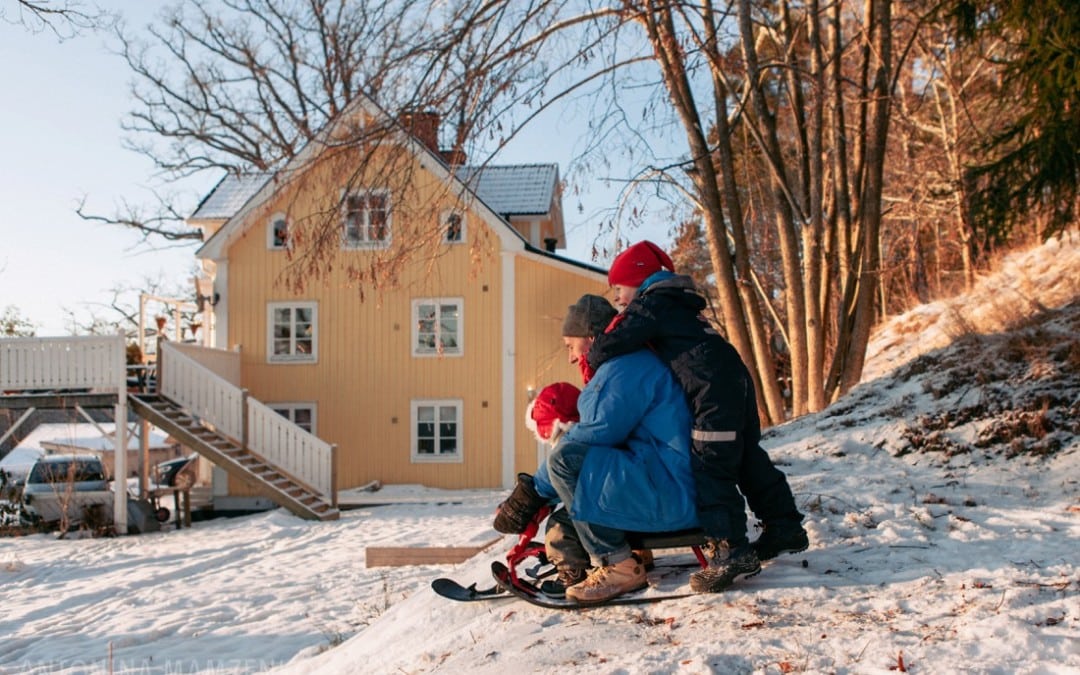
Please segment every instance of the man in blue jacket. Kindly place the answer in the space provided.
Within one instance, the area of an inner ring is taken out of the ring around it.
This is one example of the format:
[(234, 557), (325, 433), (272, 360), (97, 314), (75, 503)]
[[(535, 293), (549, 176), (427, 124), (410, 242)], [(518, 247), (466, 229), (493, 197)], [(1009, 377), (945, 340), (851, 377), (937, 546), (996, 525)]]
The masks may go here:
[[(691, 416), (682, 390), (669, 369), (651, 351), (641, 350), (607, 360), (587, 382), (578, 400), (579, 421), (564, 433), (549, 458), (532, 478), (523, 473), (514, 492), (500, 508), (495, 529), (506, 532), (520, 531), (543, 502), (562, 501), (593, 569), (582, 581), (566, 588), (566, 596), (583, 603), (601, 602), (647, 585), (644, 564), (633, 556), (625, 532), (663, 532), (698, 526), (690, 458)], [(563, 339), (571, 364), (583, 365), (594, 336), (601, 334), (616, 313), (605, 298), (587, 294), (569, 308), (563, 327)], [(563, 565), (575, 563), (568, 555)]]

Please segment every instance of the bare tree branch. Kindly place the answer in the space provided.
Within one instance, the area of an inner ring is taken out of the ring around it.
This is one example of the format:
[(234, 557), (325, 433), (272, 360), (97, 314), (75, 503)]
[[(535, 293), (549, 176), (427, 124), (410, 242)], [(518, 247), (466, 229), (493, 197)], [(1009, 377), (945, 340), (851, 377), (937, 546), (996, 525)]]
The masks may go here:
[(114, 23), (115, 17), (94, 5), (78, 0), (14, 0), (14, 10), (8, 10), (0, 5), (0, 19), (9, 23), (21, 25), (35, 33), (49, 30), (60, 40), (72, 38), (86, 31), (90, 31), (108, 27)]

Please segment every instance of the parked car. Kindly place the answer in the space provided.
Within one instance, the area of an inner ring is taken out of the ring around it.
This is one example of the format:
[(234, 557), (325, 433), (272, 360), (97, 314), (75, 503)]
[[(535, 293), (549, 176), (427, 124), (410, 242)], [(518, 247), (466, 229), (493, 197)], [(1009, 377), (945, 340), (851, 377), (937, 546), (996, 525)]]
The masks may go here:
[(100, 458), (92, 455), (50, 455), (39, 458), (29, 473), (22, 491), (22, 519), (26, 525), (50, 525), (58, 523), (74, 526), (91, 519), (111, 521), (114, 496)]
[(192, 455), (173, 459), (161, 462), (155, 466), (155, 482), (158, 486), (188, 488), (194, 483), (194, 463), (198, 456), (192, 453)]

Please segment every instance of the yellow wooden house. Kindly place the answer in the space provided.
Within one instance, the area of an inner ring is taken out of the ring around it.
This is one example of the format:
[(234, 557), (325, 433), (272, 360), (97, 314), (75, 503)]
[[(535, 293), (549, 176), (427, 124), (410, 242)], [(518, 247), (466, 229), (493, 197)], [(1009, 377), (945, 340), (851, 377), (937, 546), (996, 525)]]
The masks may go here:
[[(543, 451), (524, 424), (526, 406), (540, 386), (559, 380), (581, 383), (577, 369), (567, 363), (559, 329), (567, 308), (583, 293), (605, 293), (605, 271), (556, 254), (565, 241), (558, 167), (553, 164), (467, 167), (437, 147), (438, 116), (428, 113), (392, 117), (361, 96), (279, 172), (224, 179), (205, 198), (188, 222), (204, 229), (206, 243), (196, 252), (205, 270), (211, 346), (240, 352), (240, 386), (280, 413), (338, 448), (336, 472), (339, 489), (346, 489), (375, 481), (445, 488), (509, 487), (519, 471), (534, 471)], [(290, 265), (297, 265), (301, 243), (331, 231), (334, 241), (320, 267), (325, 273), (298, 283), (289, 277)], [(384, 130), (377, 142), (345, 144), (342, 138), (380, 124)], [(374, 289), (368, 269), (389, 270), (391, 280)], [(241, 485), (230, 485), (231, 494), (244, 494)]]

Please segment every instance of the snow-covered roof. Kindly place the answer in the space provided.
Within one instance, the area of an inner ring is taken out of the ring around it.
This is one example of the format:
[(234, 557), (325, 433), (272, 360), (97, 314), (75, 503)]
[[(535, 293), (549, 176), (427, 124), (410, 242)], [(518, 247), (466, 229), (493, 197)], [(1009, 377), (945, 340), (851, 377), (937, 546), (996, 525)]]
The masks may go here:
[(457, 177), (497, 213), (506, 217), (514, 215), (537, 215), (550, 213), (558, 179), (558, 168), (556, 164), (531, 164), (523, 165), (464, 167), (458, 170)]
[(241, 175), (227, 174), (200, 203), (191, 217), (192, 220), (204, 220), (227, 219), (239, 211), (242, 206), (259, 191), (272, 174), (262, 172)]
[[(550, 211), (558, 180), (558, 166), (554, 164), (530, 164), (475, 167), (462, 167), (456, 174), (484, 203), (501, 216), (546, 214)], [(239, 175), (227, 174), (203, 200), (191, 216), (191, 220), (229, 219), (272, 178), (271, 172)]]
[[(115, 429), (115, 423), (102, 422), (96, 426), (88, 423), (47, 423), (38, 425), (24, 438), (19, 443), (16, 449), (23, 448), (46, 450), (53, 448), (76, 449), (94, 452), (114, 449), (114, 444), (111, 438), (105, 438), (101, 432), (112, 434)], [(151, 427), (149, 438), (150, 447), (167, 446), (168, 435), (155, 427)], [(128, 449), (136, 450), (140, 448), (138, 435), (128, 434)]]

